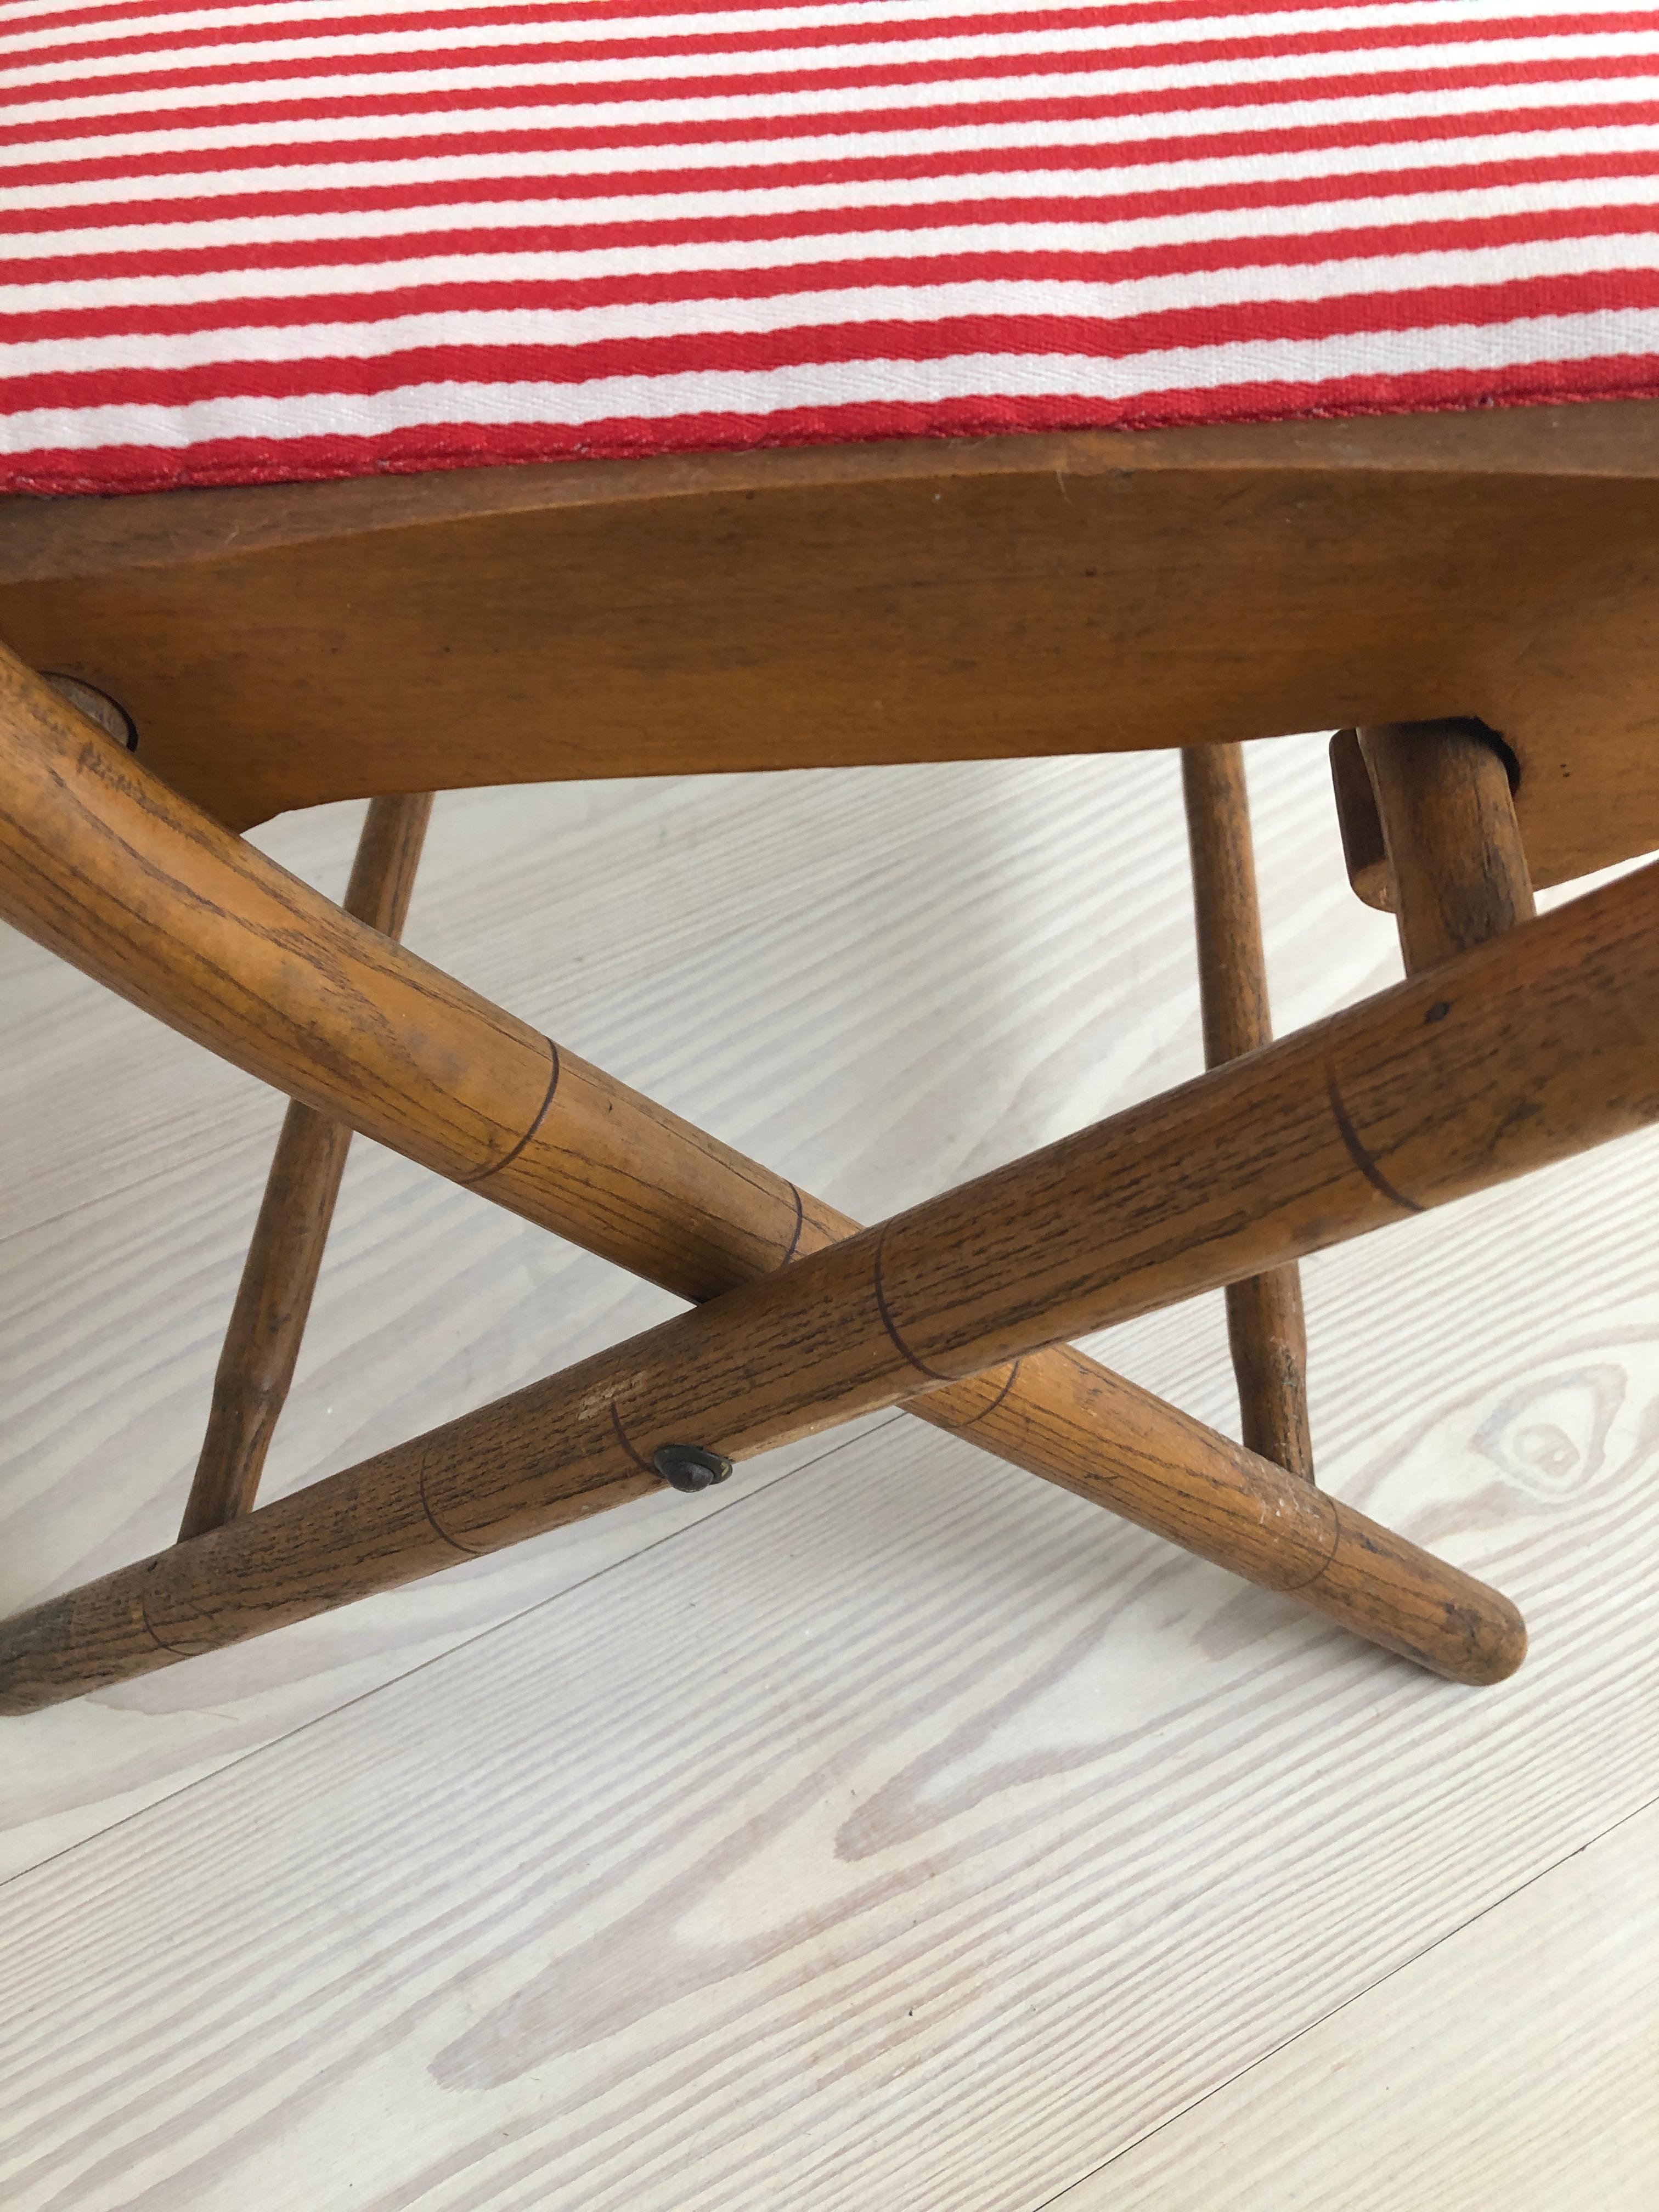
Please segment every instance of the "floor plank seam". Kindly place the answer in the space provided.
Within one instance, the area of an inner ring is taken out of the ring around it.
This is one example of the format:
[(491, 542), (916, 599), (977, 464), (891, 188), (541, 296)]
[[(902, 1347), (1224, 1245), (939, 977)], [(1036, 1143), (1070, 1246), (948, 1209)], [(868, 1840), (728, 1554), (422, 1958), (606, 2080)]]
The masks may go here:
[(1051, 2212), (1073, 2192), (1105, 2172), (1129, 2154), (1196, 2111), (1401, 1974), (1417, 1966), (1425, 1960), (1606, 1838), (1659, 1806), (1659, 1793), (1654, 1794), (1555, 1858), (1399, 1963), (1303, 2025), (1121, 2145), (1110, 2155), (1030, 2209), (1031, 2212)]
[(431, 1668), (447, 1662), (670, 1544), (692, 1535), (796, 1478), (805, 1474), (868, 1437), (897, 1424), (903, 1415), (898, 1412), (854, 1436), (843, 1436), (813, 1457), (773, 1477), (743, 1495), (717, 1503), (695, 1522), (678, 1528), (465, 1638), (411, 1667), (276, 1735), (74, 1842), (0, 1879), (0, 1891), (64, 1861), (92, 1844), (289, 1743)]

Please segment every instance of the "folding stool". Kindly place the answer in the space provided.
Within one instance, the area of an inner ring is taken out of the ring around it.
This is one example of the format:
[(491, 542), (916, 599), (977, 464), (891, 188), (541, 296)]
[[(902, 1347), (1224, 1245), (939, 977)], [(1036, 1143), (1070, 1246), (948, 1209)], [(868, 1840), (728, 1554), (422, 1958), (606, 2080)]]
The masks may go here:
[[(27, 1711), (295, 1620), (669, 1485), (703, 1489), (743, 1456), (893, 1402), (1453, 1679), (1490, 1683), (1521, 1662), (1525, 1630), (1507, 1600), (1317, 1488), (1306, 1428), (1297, 1259), (1634, 1129), (1659, 1116), (1659, 872), (1644, 867), (1537, 917), (1532, 892), (1659, 847), (1650, 650), (1659, 576), (1659, 433), (1650, 42), (1633, 15), (1412, 0), (1385, 9), (1129, 4), (1070, 12), (823, 4), (655, 15), (633, 0), (397, 9), (272, 0), (256, 9), (15, 9), (0, 33), (9, 273), (0, 605), (0, 912), (44, 945), (292, 1098), (179, 1543), (0, 1624), (0, 1710)], [(868, 1231), (608, 1076), (406, 951), (397, 939), (431, 792), (493, 782), (1180, 747), (1197, 895), (1207, 1073)], [(626, 1344), (270, 1504), (253, 1504), (352, 1129), (684, 1297), (692, 1309)], [(1407, 980), (1307, 1030), (1270, 1042), (1237, 744), (1325, 726), (1354, 889), (1397, 915)], [(1072, 1336), (1225, 1285), (1246, 1441), (1236, 1445), (1066, 1346)], [(376, 802), (343, 908), (267, 861), (239, 833), (282, 810), (352, 796)]]

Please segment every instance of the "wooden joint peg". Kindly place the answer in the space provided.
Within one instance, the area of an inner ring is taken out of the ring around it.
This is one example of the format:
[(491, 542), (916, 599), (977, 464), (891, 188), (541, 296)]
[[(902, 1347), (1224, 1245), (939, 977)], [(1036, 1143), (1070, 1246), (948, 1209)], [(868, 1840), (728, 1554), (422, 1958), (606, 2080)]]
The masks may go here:
[[(352, 1136), (350, 1127), (295, 1100), (288, 1107), (216, 1374), (209, 1420), (179, 1531), (182, 1540), (217, 1527), (251, 1510), (276, 1426), (291, 1385)], [(377, 799), (369, 805), (343, 906), (347, 913), (393, 939), (401, 935), (433, 801), (424, 793)]]
[(1334, 802), (1346, 868), (1353, 891), (1366, 904), (1379, 911), (1393, 912), (1393, 889), (1376, 799), (1356, 728), (1343, 728), (1334, 732), (1328, 750)]
[(1449, 720), (1368, 727), (1358, 732), (1358, 746), (1369, 775), (1387, 858), (1394, 908), (1407, 972), (1412, 975), (1504, 933), (1535, 914), (1532, 885), (1515, 807), (1510, 757), (1495, 734), (1475, 722)]
[[(1206, 1065), (1211, 1070), (1270, 1043), (1273, 1036), (1243, 750), (1237, 744), (1218, 744), (1183, 750), (1182, 767), (1193, 884)], [(1292, 1263), (1230, 1285), (1225, 1293), (1230, 1346), (1238, 1389), (1243, 1438), (1249, 1449), (1311, 1482), (1314, 1463), (1307, 1409), (1305, 1323), (1298, 1268)]]

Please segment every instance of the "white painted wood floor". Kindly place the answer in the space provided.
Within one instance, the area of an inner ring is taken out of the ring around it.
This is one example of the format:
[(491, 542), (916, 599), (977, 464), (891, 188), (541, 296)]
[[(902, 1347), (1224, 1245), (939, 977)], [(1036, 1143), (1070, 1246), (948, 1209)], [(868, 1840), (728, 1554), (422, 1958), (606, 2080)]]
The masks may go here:
[[(1529, 1613), (1534, 1654), (1515, 1682), (1484, 1693), (1443, 1686), (898, 1414), (756, 1462), (705, 1501), (663, 1498), (305, 1627), (0, 1729), (0, 2202), (40, 2209), (686, 2212), (1000, 2212), (1320, 2207), (1329, 2212), (1627, 2212), (1659, 2206), (1659, 1143), (1639, 1139), (1310, 1264), (1314, 1431), (1328, 1485), (1511, 1590)], [(577, 1049), (869, 1218), (1192, 1073), (1200, 1054), (1175, 756), (452, 795), (440, 801), (410, 941)], [(15, 1606), (167, 1540), (184, 1499), (217, 1345), (281, 1109), (274, 1097), (13, 938), (0, 945), (1, 1603)], [(671, 1302), (360, 1142), (267, 1493), (306, 1482), (647, 1323)], [(1319, 738), (1256, 748), (1251, 774), (1281, 1029), (1395, 976), (1393, 932), (1345, 888)], [(1115, 1330), (1096, 1350), (1214, 1424), (1235, 1425), (1218, 1301)], [(337, 893), (358, 826), (355, 806), (272, 824), (258, 842)]]

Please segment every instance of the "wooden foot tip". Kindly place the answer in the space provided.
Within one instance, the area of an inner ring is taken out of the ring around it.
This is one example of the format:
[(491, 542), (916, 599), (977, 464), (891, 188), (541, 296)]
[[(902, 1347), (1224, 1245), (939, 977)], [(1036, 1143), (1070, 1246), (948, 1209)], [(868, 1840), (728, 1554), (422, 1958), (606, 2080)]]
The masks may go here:
[(1472, 1639), (1470, 1670), (1461, 1678), (1474, 1686), (1489, 1686), (1505, 1680), (1516, 1673), (1525, 1660), (1528, 1647), (1528, 1636), (1524, 1619), (1514, 1605), (1494, 1591), (1493, 1604)]
[(1528, 1651), (1528, 1632), (1522, 1615), (1502, 1594), (1476, 1583), (1477, 1598), (1461, 1596), (1446, 1603), (1441, 1616), (1425, 1630), (1403, 1620), (1369, 1629), (1375, 1640), (1448, 1680), (1472, 1687), (1491, 1687), (1513, 1676), (1522, 1665)]
[(1491, 1686), (1514, 1675), (1527, 1656), (1528, 1632), (1522, 1613), (1506, 1595), (1348, 1506), (1332, 1501), (1339, 1534), (1322, 1574), (1298, 1593), (1304, 1602), (1389, 1650), (1449, 1680), (1469, 1686)]

